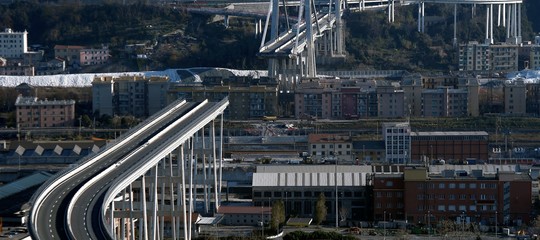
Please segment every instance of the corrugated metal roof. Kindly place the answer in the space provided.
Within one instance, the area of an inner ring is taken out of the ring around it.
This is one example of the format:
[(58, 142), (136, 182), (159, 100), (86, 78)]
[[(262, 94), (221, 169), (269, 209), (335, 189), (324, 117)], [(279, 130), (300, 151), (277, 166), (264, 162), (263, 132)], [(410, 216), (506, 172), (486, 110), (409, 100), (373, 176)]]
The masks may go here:
[[(279, 172), (286, 173), (284, 172), (293, 173), (301, 172), (304, 173), (327, 172), (335, 172), (336, 166), (331, 164), (327, 165), (270, 165), (258, 165), (256, 171), (258, 173), (272, 173)], [(373, 172), (372, 166), (366, 165), (337, 165), (337, 172), (366, 172), (370, 173)]]
[(338, 172), (337, 175), (333, 172), (311, 172), (293, 173), (275, 172), (273, 173), (254, 173), (252, 186), (255, 187), (271, 186), (290, 187), (327, 187), (336, 185), (336, 179), (338, 186), (366, 186), (366, 177), (368, 173), (364, 172)]
[(44, 182), (53, 175), (45, 172), (39, 172), (34, 174), (17, 180), (13, 182), (7, 184), (0, 187), (0, 199), (11, 196), (11, 195), (24, 191), (24, 190), (43, 183)]

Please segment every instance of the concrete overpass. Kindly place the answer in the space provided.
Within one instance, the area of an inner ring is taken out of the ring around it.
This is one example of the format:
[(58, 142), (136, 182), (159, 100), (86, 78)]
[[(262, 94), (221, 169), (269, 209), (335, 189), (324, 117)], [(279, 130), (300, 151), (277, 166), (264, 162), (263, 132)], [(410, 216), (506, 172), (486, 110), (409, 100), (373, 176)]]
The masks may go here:
[[(158, 239), (163, 237), (165, 224), (158, 225), (158, 212), (162, 223), (165, 216), (176, 218), (173, 239), (191, 239), (191, 223), (185, 217), (194, 210), (193, 180), (194, 172), (198, 172), (194, 159), (202, 158), (204, 162), (204, 188), (208, 194), (203, 201), (208, 205), (212, 202), (215, 210), (219, 205), (220, 183), (221, 146), (216, 147), (215, 119), (222, 114), (228, 104), (228, 99), (215, 103), (206, 102), (196, 103), (188, 103), (184, 101), (177, 101), (131, 130), (99, 153), (84, 159), (72, 167), (61, 172), (42, 186), (31, 200), (32, 208), (29, 219), (29, 229), (33, 239), (135, 239), (135, 233), (139, 234), (138, 239)], [(132, 212), (130, 220), (114, 217), (115, 203), (119, 199), (132, 205), (123, 205), (122, 210)], [(193, 140), (204, 138), (207, 134), (214, 144), (209, 146)], [(159, 184), (163, 202), (157, 204)], [(147, 187), (145, 181), (150, 175), (154, 178)], [(138, 181), (142, 182), (136, 190), (131, 183)], [(184, 167), (189, 164), (189, 173), (185, 174)], [(162, 208), (174, 209), (164, 214)], [(181, 215), (185, 227), (180, 229)], [(134, 197), (140, 206), (133, 206)], [(169, 187), (165, 198), (165, 184)], [(173, 174), (173, 169), (180, 169)], [(211, 195), (209, 189), (215, 190)], [(163, 167), (158, 172), (158, 166)], [(167, 165), (168, 171), (163, 170)], [(135, 227), (134, 222), (140, 223)], [(193, 136), (201, 134), (199, 138)]]

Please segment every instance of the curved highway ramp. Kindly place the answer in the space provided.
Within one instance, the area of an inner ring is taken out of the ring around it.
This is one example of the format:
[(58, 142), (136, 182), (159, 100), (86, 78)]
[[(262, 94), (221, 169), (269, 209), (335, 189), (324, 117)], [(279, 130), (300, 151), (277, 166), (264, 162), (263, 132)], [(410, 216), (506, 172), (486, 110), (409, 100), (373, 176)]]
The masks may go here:
[(206, 213), (218, 208), (221, 184), (222, 147), (216, 145), (216, 137), (215, 120), (220, 116), (220, 139), (223, 132), (223, 112), (229, 103), (227, 98), (219, 102), (207, 102), (194, 103), (183, 101), (175, 102), (137, 126), (96, 154), (83, 159), (76, 164), (61, 172), (41, 186), (31, 200), (32, 208), (29, 218), (28, 228), (33, 239), (164, 239), (190, 239), (193, 231), (192, 224), (196, 218), (193, 213), (196, 201), (203, 201)]

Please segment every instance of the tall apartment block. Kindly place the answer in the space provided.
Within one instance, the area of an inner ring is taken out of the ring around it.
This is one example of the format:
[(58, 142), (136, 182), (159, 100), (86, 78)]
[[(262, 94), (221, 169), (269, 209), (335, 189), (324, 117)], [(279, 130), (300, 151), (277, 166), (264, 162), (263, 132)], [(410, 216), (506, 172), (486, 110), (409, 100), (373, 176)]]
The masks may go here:
[(459, 71), (487, 71), (491, 70), (490, 51), (489, 44), (481, 44), (475, 41), (473, 41), (466, 44), (461, 44), (459, 47)]
[(459, 71), (488, 72), (509, 72), (518, 70), (518, 51), (519, 47), (518, 45), (504, 44), (483, 44), (473, 41), (459, 46)]
[(510, 115), (522, 115), (526, 113), (526, 103), (527, 91), (525, 83), (522, 79), (518, 79), (513, 81), (509, 81), (504, 84), (504, 113)]
[(27, 128), (38, 127), (44, 128), (49, 127), (72, 127), (74, 123), (75, 113), (75, 100), (39, 100), (35, 97), (27, 97), (19, 96), (17, 99), (15, 104), (16, 108), (16, 119), (18, 126)]
[(106, 76), (95, 78), (92, 83), (93, 101), (93, 111), (103, 115), (129, 115), (137, 117), (144, 117), (149, 116), (157, 112), (167, 105), (167, 93), (169, 82), (167, 77), (157, 77), (131, 76), (119, 76), (117, 77)]
[(392, 164), (405, 164), (410, 163), (411, 145), (411, 131), (409, 123), (383, 123), (383, 135), (386, 148), (386, 162)]
[(5, 28), (4, 32), (0, 32), (0, 57), (9, 58), (18, 58), (22, 59), (24, 54), (27, 53), (28, 44), (27, 39), (28, 31), (18, 32), (14, 31), (9, 28)]

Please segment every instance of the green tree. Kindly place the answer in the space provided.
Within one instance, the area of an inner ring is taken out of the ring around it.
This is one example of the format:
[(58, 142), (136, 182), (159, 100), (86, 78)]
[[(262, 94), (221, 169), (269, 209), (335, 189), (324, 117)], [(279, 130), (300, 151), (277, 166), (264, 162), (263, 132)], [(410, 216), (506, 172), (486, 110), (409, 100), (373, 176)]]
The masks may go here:
[(285, 222), (285, 212), (284, 205), (282, 200), (279, 200), (275, 201), (272, 207), (272, 214), (271, 218), (270, 227), (277, 232), (279, 231), (279, 226), (283, 223)]
[(317, 200), (315, 208), (315, 213), (314, 220), (317, 225), (320, 225), (326, 218), (327, 212), (326, 201), (325, 197), (323, 193), (320, 193)]

